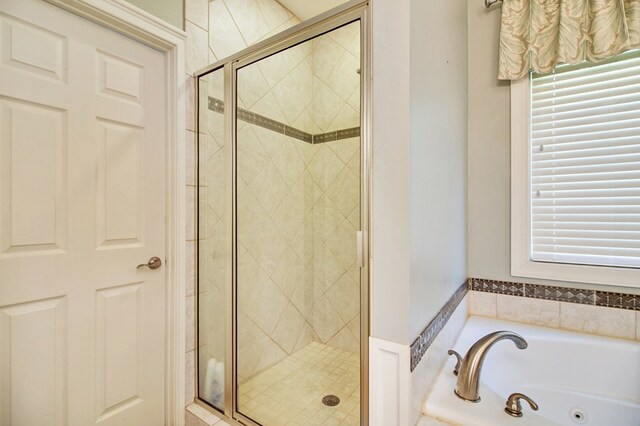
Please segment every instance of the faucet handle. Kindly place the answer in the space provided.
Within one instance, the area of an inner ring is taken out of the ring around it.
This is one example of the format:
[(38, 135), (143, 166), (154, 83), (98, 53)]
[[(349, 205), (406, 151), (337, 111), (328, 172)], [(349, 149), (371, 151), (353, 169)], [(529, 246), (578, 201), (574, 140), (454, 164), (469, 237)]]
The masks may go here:
[(448, 351), (448, 355), (455, 355), (457, 359), (457, 361), (453, 371), (453, 374), (457, 376), (459, 372), (459, 371), (462, 361), (463, 360), (461, 355), (457, 352), (451, 349), (449, 350)]
[(508, 398), (506, 403), (505, 412), (510, 415), (516, 417), (522, 417), (522, 406), (520, 400), (524, 400), (527, 401), (531, 408), (535, 411), (537, 411), (539, 407), (532, 399), (525, 395), (521, 393), (512, 393)]

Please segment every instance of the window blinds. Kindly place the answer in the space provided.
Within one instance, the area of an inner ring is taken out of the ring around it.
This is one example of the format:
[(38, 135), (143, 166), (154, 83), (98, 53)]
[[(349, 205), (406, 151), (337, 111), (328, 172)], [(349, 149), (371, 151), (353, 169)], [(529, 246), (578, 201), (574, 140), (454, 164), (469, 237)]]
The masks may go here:
[(640, 267), (640, 51), (636, 50), (620, 55), (606, 63), (559, 67), (551, 74), (531, 75), (531, 217), (531, 260), (535, 261), (625, 267)]

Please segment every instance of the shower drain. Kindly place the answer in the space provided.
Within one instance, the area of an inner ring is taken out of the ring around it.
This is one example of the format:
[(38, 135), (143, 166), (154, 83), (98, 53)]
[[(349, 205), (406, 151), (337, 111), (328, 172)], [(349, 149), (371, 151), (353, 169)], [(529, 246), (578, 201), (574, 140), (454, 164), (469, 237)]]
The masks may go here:
[(340, 398), (334, 395), (327, 395), (322, 398), (322, 403), (327, 406), (332, 406), (330, 407), (337, 406), (340, 402)]

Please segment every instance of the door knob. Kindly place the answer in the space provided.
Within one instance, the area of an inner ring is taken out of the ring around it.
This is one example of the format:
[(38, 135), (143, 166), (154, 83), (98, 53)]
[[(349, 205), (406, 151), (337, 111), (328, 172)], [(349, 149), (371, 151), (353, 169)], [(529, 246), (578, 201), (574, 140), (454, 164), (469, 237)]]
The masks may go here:
[(149, 259), (148, 263), (143, 264), (139, 264), (136, 269), (139, 269), (143, 267), (148, 267), (148, 268), (153, 270), (158, 269), (162, 264), (162, 260), (158, 257), (154, 256)]

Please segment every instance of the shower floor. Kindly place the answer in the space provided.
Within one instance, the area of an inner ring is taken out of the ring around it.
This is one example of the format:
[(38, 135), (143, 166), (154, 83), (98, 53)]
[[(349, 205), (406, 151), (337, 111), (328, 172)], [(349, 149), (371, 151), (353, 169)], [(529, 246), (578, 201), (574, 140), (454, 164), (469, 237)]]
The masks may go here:
[[(313, 342), (271, 367), (259, 373), (239, 386), (239, 412), (266, 426), (299, 425), (359, 425), (359, 396), (359, 355), (319, 343)], [(323, 405), (322, 398), (327, 395), (337, 395), (340, 399), (340, 403), (333, 407)]]

